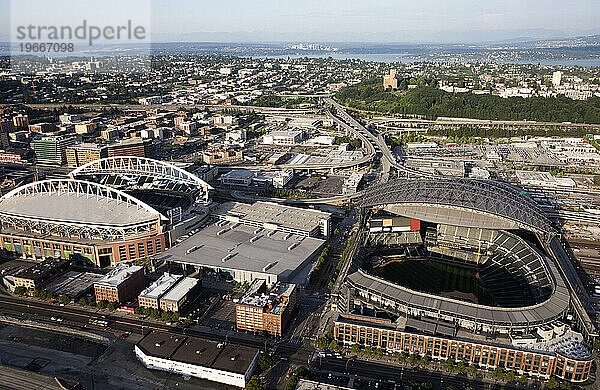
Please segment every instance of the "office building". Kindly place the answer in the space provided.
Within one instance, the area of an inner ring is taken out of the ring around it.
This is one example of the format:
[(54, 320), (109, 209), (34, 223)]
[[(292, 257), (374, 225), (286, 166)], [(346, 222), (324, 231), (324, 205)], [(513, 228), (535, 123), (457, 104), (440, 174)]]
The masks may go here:
[(13, 124), (16, 130), (27, 130), (29, 125), (28, 119), (27, 115), (20, 114), (13, 117)]
[(102, 145), (91, 143), (82, 143), (67, 147), (65, 151), (67, 166), (75, 168), (88, 163), (108, 156), (108, 148)]
[(109, 157), (122, 156), (126, 156), (149, 157), (150, 151), (151, 141), (140, 138), (131, 138), (122, 141), (107, 145), (108, 150), (107, 153)]
[(62, 165), (66, 160), (66, 147), (74, 145), (80, 140), (74, 136), (47, 136), (40, 139), (33, 140), (32, 147), (35, 153), (38, 163)]
[(296, 304), (296, 284), (276, 283), (267, 294), (266, 289), (266, 281), (262, 279), (257, 279), (252, 282), (249, 288), (236, 304), (236, 326), (238, 330), (245, 330), (253, 332), (265, 332), (272, 335), (278, 336), (282, 336), (285, 330), (285, 326), (291, 316)]
[(148, 287), (143, 290), (138, 297), (138, 303), (140, 307), (144, 307), (156, 309), (160, 308), (159, 299), (179, 281), (184, 277), (181, 275), (176, 275), (168, 273), (164, 273), (159, 279), (154, 282)]
[(1, 146), (3, 150), (7, 150), (11, 147), (10, 146), (9, 134), (15, 131), (15, 128), (13, 124), (13, 121), (7, 120), (0, 120), (0, 146)]
[(144, 272), (144, 268), (140, 266), (119, 264), (101, 279), (94, 283), (94, 287), (96, 302), (105, 301), (111, 302), (124, 303), (137, 296), (144, 287), (145, 283)]

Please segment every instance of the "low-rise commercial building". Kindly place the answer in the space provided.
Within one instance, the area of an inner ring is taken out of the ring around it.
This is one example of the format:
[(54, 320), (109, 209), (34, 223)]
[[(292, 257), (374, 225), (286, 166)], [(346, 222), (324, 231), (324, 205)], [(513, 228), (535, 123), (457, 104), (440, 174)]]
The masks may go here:
[(229, 164), (243, 161), (243, 153), (241, 150), (229, 149), (210, 149), (203, 152), (203, 159), (204, 163), (209, 164), (216, 165)]
[(245, 388), (257, 365), (259, 349), (240, 345), (219, 343), (210, 340), (161, 332), (150, 332), (135, 345), (134, 350), (137, 357), (147, 368), (161, 370), (196, 377), (223, 384)]
[(171, 288), (164, 294), (160, 297), (160, 307), (162, 311), (182, 312), (186, 305), (194, 300), (201, 286), (201, 280), (194, 278), (187, 277), (182, 279)]
[(164, 273), (159, 279), (154, 282), (148, 287), (143, 290), (138, 297), (138, 303), (140, 307), (144, 307), (156, 309), (160, 308), (159, 299), (168, 291), (180, 280), (184, 277), (181, 275), (176, 275), (168, 273)]
[(282, 145), (293, 145), (298, 143), (302, 141), (303, 137), (303, 130), (277, 130), (269, 133), (263, 137), (263, 144)]
[(68, 271), (70, 265), (69, 261), (57, 259), (46, 259), (14, 275), (14, 287), (24, 287), (30, 289), (36, 289), (41, 288)]
[(291, 316), (296, 304), (296, 284), (277, 283), (267, 294), (266, 289), (266, 281), (262, 279), (257, 279), (252, 282), (249, 288), (236, 304), (236, 325), (238, 330), (247, 330), (253, 332), (261, 331), (278, 336), (282, 336), (285, 330), (285, 326)]
[(123, 303), (138, 295), (140, 291), (144, 288), (145, 283), (144, 274), (144, 268), (140, 266), (119, 264), (101, 279), (94, 283), (96, 302), (105, 301)]

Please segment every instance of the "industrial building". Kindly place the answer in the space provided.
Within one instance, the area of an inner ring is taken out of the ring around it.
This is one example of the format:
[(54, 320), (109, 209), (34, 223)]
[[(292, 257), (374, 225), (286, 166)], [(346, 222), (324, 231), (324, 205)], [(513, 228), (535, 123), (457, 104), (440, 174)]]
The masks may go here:
[(70, 265), (69, 261), (57, 259), (46, 259), (38, 263), (37, 263), (30, 267), (15, 274), (13, 281), (15, 287), (24, 287), (30, 289), (39, 289), (69, 270)]
[(257, 365), (259, 349), (230, 343), (219, 343), (210, 340), (161, 332), (150, 332), (135, 345), (134, 350), (137, 357), (147, 368), (161, 370), (199, 378), (236, 387), (245, 388)]
[(321, 236), (326, 237), (330, 236), (331, 224), (331, 214), (317, 210), (294, 207), (268, 202), (258, 201), (251, 204), (239, 202), (226, 202), (219, 205), (212, 211), (211, 215), (215, 218), (220, 220), (248, 226), (287, 233), (300, 236), (315, 237)]
[(272, 285), (278, 281), (305, 283), (305, 280), (295, 280), (320, 253), (325, 243), (324, 239), (296, 235), (262, 227), (257, 228), (239, 223), (219, 221), (210, 223), (199, 231), (156, 257), (157, 259), (226, 274), (234, 280), (240, 282), (250, 282), (258, 278), (265, 279), (268, 285)]
[(266, 281), (262, 279), (255, 279), (244, 294), (236, 304), (236, 326), (238, 330), (245, 330), (253, 332), (265, 332), (272, 335), (281, 336), (285, 333), (285, 327), (295, 308), (296, 304), (296, 285), (292, 284), (280, 283), (275, 284), (267, 294), (266, 289)]
[(145, 283), (144, 272), (144, 268), (140, 266), (120, 264), (103, 277), (94, 283), (96, 302), (104, 301), (122, 303), (126, 302), (137, 296), (144, 287)]

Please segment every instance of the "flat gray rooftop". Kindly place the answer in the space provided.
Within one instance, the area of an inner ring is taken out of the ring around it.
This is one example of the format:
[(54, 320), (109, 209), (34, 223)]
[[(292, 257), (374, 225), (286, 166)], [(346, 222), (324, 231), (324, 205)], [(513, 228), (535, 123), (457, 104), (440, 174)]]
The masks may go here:
[(227, 216), (236, 217), (240, 219), (262, 223), (274, 224), (283, 227), (309, 232), (318, 227), (321, 220), (330, 218), (332, 214), (316, 210), (288, 206), (267, 202), (258, 201), (252, 204), (237, 202), (226, 202), (219, 205), (212, 213), (214, 216)]
[[(262, 229), (255, 234), (256, 228), (250, 226), (229, 224), (220, 227), (216, 223), (212, 223), (194, 235), (156, 256), (158, 259), (213, 268), (259, 272), (276, 275), (285, 278), (296, 269), (308, 258), (321, 248), (325, 241), (321, 239), (292, 235), (286, 240), (288, 234), (280, 232), (274, 232)], [(297, 244), (292, 249), (288, 250), (293, 244)], [(217, 235), (221, 231), (225, 232)]]
[(116, 227), (124, 227), (157, 221), (160, 216), (134, 204), (129, 205), (123, 202), (119, 202), (113, 199), (99, 198), (93, 195), (85, 196), (72, 193), (37, 193), (6, 198), (0, 202), (0, 215), (40, 220), (50, 222), (107, 226)]
[(72, 298), (78, 296), (93, 286), (95, 282), (101, 279), (104, 275), (88, 272), (69, 271), (45, 287), (45, 289), (60, 295), (65, 294)]

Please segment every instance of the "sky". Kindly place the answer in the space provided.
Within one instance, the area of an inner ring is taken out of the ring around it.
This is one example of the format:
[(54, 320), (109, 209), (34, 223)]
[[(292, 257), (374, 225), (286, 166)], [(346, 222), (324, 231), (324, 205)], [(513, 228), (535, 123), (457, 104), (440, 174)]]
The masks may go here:
[[(130, 0), (93, 2), (78, 0), (0, 0), (0, 12), (6, 14), (7, 4), (11, 4), (11, 24), (24, 23), (34, 19), (37, 24), (54, 17), (53, 22), (71, 20), (86, 12), (105, 20), (133, 18), (149, 21), (154, 41), (197, 41), (202, 40), (229, 41), (233, 38), (240, 41), (300, 41), (304, 40), (366, 42), (463, 42), (498, 40), (526, 37), (537, 38), (556, 38), (566, 36), (600, 34), (600, 0), (352, 0)], [(0, 32), (6, 34), (6, 27), (0, 27)]]

